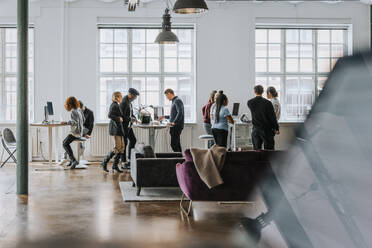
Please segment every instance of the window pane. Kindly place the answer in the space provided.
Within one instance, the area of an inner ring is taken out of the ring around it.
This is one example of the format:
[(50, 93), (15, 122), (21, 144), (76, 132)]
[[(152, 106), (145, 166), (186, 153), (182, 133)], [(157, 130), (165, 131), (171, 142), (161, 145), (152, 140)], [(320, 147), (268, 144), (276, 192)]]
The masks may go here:
[(177, 55), (177, 45), (166, 45), (168, 46), (164, 46), (164, 56), (167, 57), (176, 57)]
[(159, 33), (159, 30), (157, 29), (147, 29), (146, 32), (146, 42), (149, 43), (154, 43), (154, 42), (156, 39)]
[(177, 90), (177, 78), (175, 77), (167, 77), (163, 80), (165, 81), (164, 84), (164, 89), (170, 88), (174, 90)]
[(270, 77), (269, 76), (267, 85), (266, 89), (270, 86), (275, 88), (277, 90), (279, 98), (280, 98), (281, 84), (281, 78), (279, 77)]
[(7, 44), (5, 48), (5, 53), (6, 57), (17, 57), (17, 44)]
[(332, 45), (332, 57), (342, 57), (344, 56), (343, 45)]
[(155, 44), (147, 44), (146, 47), (147, 57), (159, 57), (159, 45)]
[(101, 44), (100, 47), (100, 57), (113, 57), (113, 45), (111, 44)]
[(182, 57), (187, 57), (191, 58), (191, 45), (180, 45), (178, 46), (179, 50), (178, 48), (179, 56)]
[(318, 30), (318, 42), (321, 43), (330, 43), (330, 31), (328, 30)]
[(146, 66), (146, 71), (149, 72), (159, 72), (159, 59), (147, 59), (146, 62), (147, 63)]
[(318, 57), (330, 57), (330, 46), (328, 45), (318, 45)]
[(265, 44), (257, 44), (256, 47), (256, 57), (266, 57), (267, 55), (267, 45)]
[(298, 57), (299, 55), (299, 47), (296, 43), (296, 45), (287, 45), (286, 52), (287, 50), (287, 57)]
[(115, 29), (115, 34), (114, 32), (115, 38), (115, 43), (125, 43), (129, 42), (127, 40), (127, 30), (125, 29)]
[(165, 59), (164, 60), (164, 68), (166, 72), (177, 72), (177, 59), (173, 59), (173, 58), (171, 59), (167, 58)]
[(180, 43), (191, 43), (191, 30), (183, 29), (178, 29), (177, 35), (179, 39)]
[(265, 77), (256, 77), (256, 80), (255, 85), (261, 85), (265, 87), (266, 85), (267, 87), (267, 78)]
[(300, 42), (303, 43), (312, 43), (312, 30), (300, 30)]
[(141, 44), (133, 44), (132, 49), (132, 56), (135, 57), (145, 57), (146, 55), (145, 45)]
[(327, 79), (327, 77), (318, 77), (318, 85), (317, 89), (318, 87), (318, 91), (319, 93), (322, 89), (323, 90), (324, 87)]
[(300, 62), (300, 71), (303, 72), (313, 72), (313, 60), (311, 59), (301, 59)]
[(17, 41), (17, 29), (15, 28), (6, 28), (5, 31), (5, 41), (8, 43), (16, 43)]
[(266, 43), (268, 42), (267, 37), (267, 30), (263, 29), (256, 29), (255, 34), (256, 43)]
[(115, 57), (126, 57), (128, 56), (127, 51), (127, 45), (125, 44), (116, 44), (114, 49), (115, 51)]
[(287, 59), (286, 64), (286, 71), (289, 72), (297, 72), (298, 70), (298, 59)]
[(178, 68), (179, 68), (179, 72), (191, 72), (191, 59), (179, 59), (179, 63)]
[(281, 71), (280, 64), (281, 66), (280, 60), (281, 59), (269, 59), (269, 71), (272, 72), (279, 72)]
[(159, 105), (159, 93), (157, 92), (147, 92), (146, 95), (146, 104), (149, 105)]
[(303, 57), (313, 57), (313, 46), (311, 45), (301, 45), (300, 48), (300, 54), (301, 52), (300, 56)]
[(113, 72), (113, 59), (101, 59), (100, 62), (100, 71), (103, 72)]
[(111, 29), (101, 29), (100, 32), (100, 42), (103, 43), (113, 43), (113, 30)]
[(329, 72), (330, 70), (330, 59), (318, 59), (318, 72)]
[(8, 73), (15, 73), (16, 71), (17, 62), (16, 58), (9, 58), (11, 59), (6, 59), (6, 66), (5, 71)]
[(332, 39), (332, 43), (343, 43), (344, 41), (344, 31), (342, 30), (333, 30), (331, 31)]
[(267, 70), (267, 60), (265, 59), (256, 59), (256, 71), (259, 72), (266, 72)]
[(289, 43), (298, 43), (299, 41), (299, 30), (289, 29), (290, 30), (286, 30), (286, 42)]
[(132, 68), (133, 72), (145, 72), (145, 59), (132, 59)]
[(280, 57), (281, 53), (281, 46), (279, 45), (271, 45), (273, 44), (269, 45), (269, 57)]
[(114, 71), (117, 72), (127, 72), (127, 59), (115, 59), (114, 66)]
[(269, 42), (272, 43), (280, 43), (281, 41), (281, 30), (275, 29), (273, 30), (269, 30)]
[(146, 35), (145, 29), (134, 29), (132, 30), (133, 38), (132, 36), (133, 42), (134, 43), (145, 43), (146, 39), (145, 38), (145, 33)]

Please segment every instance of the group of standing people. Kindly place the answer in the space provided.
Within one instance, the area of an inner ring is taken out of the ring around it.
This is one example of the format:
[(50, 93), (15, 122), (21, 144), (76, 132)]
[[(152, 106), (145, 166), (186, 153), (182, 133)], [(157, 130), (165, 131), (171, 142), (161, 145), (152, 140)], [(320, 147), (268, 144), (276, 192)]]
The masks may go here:
[[(263, 144), (265, 149), (273, 150), (275, 147), (274, 136), (280, 133), (279, 128), (278, 121), (280, 117), (281, 109), (278, 98), (278, 93), (274, 87), (268, 87), (266, 91), (267, 99), (263, 98), (264, 88), (260, 85), (254, 86), (255, 97), (249, 100), (247, 104), (251, 112), (253, 128), (252, 131), (252, 140), (254, 150), (261, 150)], [(221, 91), (214, 91), (210, 94), (208, 102), (202, 109), (203, 115), (203, 125), (204, 129), (207, 134), (213, 135), (214, 140), (209, 142), (209, 147), (215, 144), (219, 146), (227, 147), (228, 133), (228, 123), (234, 124), (234, 121), (230, 112), (227, 107), (229, 102), (227, 96)]]

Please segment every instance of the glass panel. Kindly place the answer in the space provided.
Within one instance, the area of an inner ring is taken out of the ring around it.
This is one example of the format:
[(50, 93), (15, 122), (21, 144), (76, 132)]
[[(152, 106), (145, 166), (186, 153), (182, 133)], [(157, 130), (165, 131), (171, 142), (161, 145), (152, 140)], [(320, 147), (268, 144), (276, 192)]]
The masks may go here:
[(313, 72), (313, 60), (311, 59), (300, 59), (300, 71), (303, 72)]
[(297, 119), (298, 117), (298, 105), (299, 85), (299, 78), (297, 77), (288, 77), (286, 80), (286, 85), (285, 106), (285, 113), (287, 118), (290, 119)]
[(280, 98), (281, 82), (281, 78), (279, 77), (270, 77), (269, 76), (268, 81), (266, 89), (270, 86), (275, 88), (277, 90), (279, 98)]
[(280, 43), (281, 41), (281, 30), (277, 29), (272, 29), (274, 30), (269, 30), (269, 43)]
[(177, 45), (169, 44), (171, 45), (164, 46), (164, 56), (167, 57), (176, 57), (177, 55)]
[(132, 31), (132, 35), (133, 43), (145, 43), (146, 40), (145, 37), (146, 32), (145, 29), (133, 29)]
[(269, 47), (269, 57), (280, 57), (281, 53), (281, 47), (280, 45), (270, 44)]
[(6, 65), (5, 71), (8, 73), (14, 73), (16, 72), (17, 64), (17, 59), (15, 58), (9, 58), (11, 59), (6, 59), (5, 63)]
[(159, 30), (157, 29), (147, 29), (146, 32), (146, 42), (149, 43), (154, 43), (154, 42), (156, 39), (159, 33)]
[(263, 29), (256, 29), (255, 33), (255, 37), (256, 43), (266, 43), (268, 42), (267, 37), (267, 30)]
[(17, 41), (17, 29), (15, 28), (6, 28), (5, 31), (5, 39), (6, 43), (16, 43)]
[(317, 86), (318, 92), (322, 91), (325, 85), (327, 78), (328, 77), (318, 77), (318, 84)]
[(289, 72), (297, 72), (299, 70), (298, 59), (287, 59), (286, 62), (286, 71)]
[(192, 41), (192, 35), (191, 30), (183, 29), (178, 29), (177, 31), (177, 35), (179, 39), (180, 43), (191, 43)]
[(115, 29), (114, 35), (114, 39), (115, 43), (126, 43), (128, 42), (127, 37), (127, 30), (125, 29)]
[(103, 43), (113, 43), (113, 29), (100, 29), (100, 42)]
[(318, 30), (318, 42), (321, 43), (330, 43), (330, 31), (328, 30)]
[(145, 72), (145, 59), (132, 59), (132, 68), (133, 72)]
[(167, 58), (165, 59), (164, 60), (164, 70), (167, 72), (177, 72), (177, 59), (175, 58)]
[(344, 41), (344, 31), (342, 30), (332, 30), (331, 33), (332, 39), (332, 43), (343, 43)]
[(159, 89), (159, 78), (155, 77), (150, 77), (148, 78), (147, 79), (147, 88), (146, 90), (154, 91), (158, 91)]
[[(142, 77), (135, 77), (134, 79), (133, 77), (132, 83), (132, 87), (136, 89), (141, 92), (146, 91), (146, 78)], [(140, 96), (141, 98), (141, 95)]]
[(132, 47), (132, 56), (135, 57), (145, 57), (146, 55), (145, 45), (141, 44), (133, 44)]
[(269, 71), (272, 72), (279, 72), (281, 71), (280, 64), (281, 66), (280, 60), (281, 59), (269, 59)]
[(164, 80), (164, 89), (166, 89), (170, 88), (174, 90), (177, 90), (177, 78), (175, 77), (166, 77)]
[(267, 78), (265, 77), (256, 77), (256, 80), (255, 85), (259, 85), (266, 86), (267, 84)]
[(191, 59), (179, 59), (179, 65), (178, 63), (179, 72), (191, 72)]
[(299, 55), (299, 47), (296, 43), (295, 45), (287, 45), (286, 49), (287, 53), (287, 57), (298, 57)]
[(155, 44), (147, 44), (146, 47), (147, 51), (146, 49), (147, 57), (159, 57), (159, 45)]
[(100, 62), (100, 71), (103, 72), (112, 72), (113, 70), (113, 59), (101, 59)]
[(191, 45), (179, 45), (178, 47), (179, 57), (190, 57), (190, 59), (192, 54), (191, 53), (192, 48), (191, 50)]
[(5, 49), (5, 53), (6, 57), (17, 57), (17, 44), (6, 44)]
[(333, 43), (332, 48), (332, 57), (343, 57), (344, 55), (344, 49), (343, 45), (334, 45)]
[(289, 43), (298, 43), (299, 41), (299, 30), (289, 29), (290, 30), (286, 30), (286, 42)]
[(256, 52), (256, 57), (267, 57), (267, 45), (265, 44), (256, 44), (256, 49), (255, 54)]
[(318, 45), (318, 57), (330, 57), (330, 46), (328, 45)]
[(300, 42), (303, 43), (310, 43), (314, 42), (312, 40), (312, 32), (314, 31), (310, 30), (300, 30)]
[(127, 59), (115, 59), (114, 66), (114, 71), (117, 72), (127, 72)]
[(330, 70), (330, 59), (318, 59), (318, 72), (329, 72)]
[(101, 44), (100, 47), (100, 57), (113, 57), (113, 45), (111, 44)]
[(114, 48), (115, 52), (115, 57), (126, 57), (128, 56), (127, 49), (127, 45), (125, 44), (116, 44)]
[(267, 70), (267, 60), (265, 59), (256, 59), (256, 71), (259, 72), (266, 72)]
[(146, 62), (146, 71), (149, 72), (159, 72), (159, 59), (147, 59)]
[(315, 83), (313, 78), (311, 77), (305, 77), (301, 78), (300, 86), (299, 105), (299, 118), (304, 119), (306, 118), (310, 111), (313, 103), (314, 102), (315, 90)]
[(146, 104), (149, 105), (159, 105), (159, 93), (157, 92), (146, 92)]
[(300, 48), (300, 56), (303, 57), (313, 57), (313, 46), (311, 45), (301, 45)]

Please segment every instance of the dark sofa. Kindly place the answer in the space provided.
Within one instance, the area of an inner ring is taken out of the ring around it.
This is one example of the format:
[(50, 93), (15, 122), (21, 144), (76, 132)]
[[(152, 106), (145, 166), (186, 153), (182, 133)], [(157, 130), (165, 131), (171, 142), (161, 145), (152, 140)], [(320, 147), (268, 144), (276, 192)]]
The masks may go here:
[(285, 154), (283, 151), (253, 151), (227, 152), (225, 163), (221, 173), (224, 183), (211, 189), (202, 181), (195, 167), (190, 150), (185, 150), (185, 162), (177, 164), (176, 171), (179, 185), (184, 194), (191, 200), (202, 201), (244, 201), (248, 200), (253, 189), (256, 185), (256, 183), (263, 172), (265, 167), (269, 165), (270, 156)]
[(131, 155), (131, 177), (133, 181), (133, 186), (137, 186), (137, 196), (140, 195), (141, 189), (143, 187), (179, 187), (176, 174), (176, 163), (183, 163), (184, 159), (182, 153), (156, 153), (154, 157), (145, 157), (145, 154), (140, 153), (133, 149)]

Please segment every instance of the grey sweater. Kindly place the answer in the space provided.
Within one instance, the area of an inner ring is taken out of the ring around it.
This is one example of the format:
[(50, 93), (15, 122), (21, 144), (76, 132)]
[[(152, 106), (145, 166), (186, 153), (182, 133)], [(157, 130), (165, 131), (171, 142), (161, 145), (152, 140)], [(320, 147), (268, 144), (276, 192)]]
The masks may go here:
[(70, 120), (66, 123), (71, 126), (70, 132), (73, 136), (78, 137), (82, 137), (84, 132), (84, 126), (83, 126), (85, 119), (83, 114), (80, 108), (76, 109), (72, 109), (71, 112), (71, 120)]

